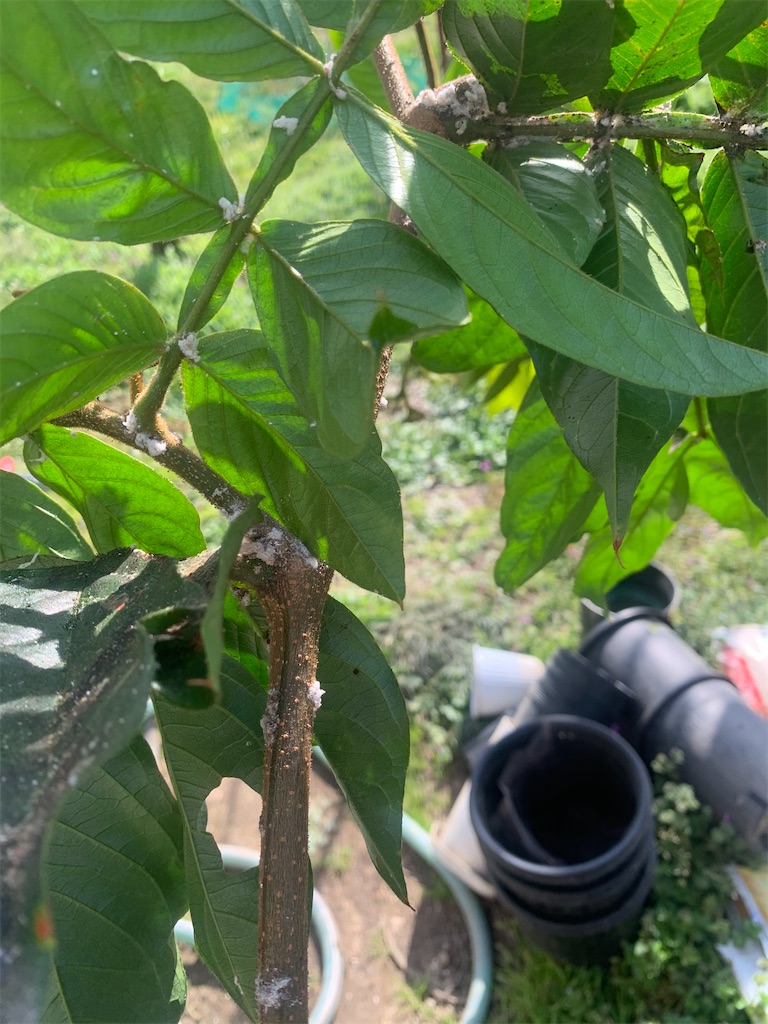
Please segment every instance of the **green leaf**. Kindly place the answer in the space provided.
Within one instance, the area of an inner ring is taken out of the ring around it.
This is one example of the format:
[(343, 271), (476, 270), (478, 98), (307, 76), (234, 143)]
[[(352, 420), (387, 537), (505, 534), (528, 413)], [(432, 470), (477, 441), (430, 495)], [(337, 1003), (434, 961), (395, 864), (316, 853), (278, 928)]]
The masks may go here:
[[(535, 344), (529, 345), (543, 393), (574, 454), (603, 488), (615, 540), (623, 537), (629, 521), (635, 489), (652, 460), (682, 420), (690, 398), (675, 392), (642, 387), (587, 366)], [(670, 316), (679, 315), (695, 325), (687, 294), (685, 223), (659, 180), (622, 146), (614, 146), (597, 154), (590, 163), (606, 214), (606, 224), (583, 268), (598, 280), (631, 299)]]
[(685, 509), (688, 498), (688, 483), (685, 468), (685, 456), (690, 446), (685, 443), (677, 445), (673, 443), (658, 454), (642, 479), (636, 495), (628, 528), (621, 549), (621, 562), (617, 559), (611, 530), (602, 501), (595, 512), (602, 512), (603, 523), (602, 528), (595, 522), (577, 571), (575, 585), (577, 593), (603, 606), (605, 595), (622, 577), (646, 567)]
[(730, 116), (737, 119), (749, 115), (757, 117), (768, 112), (768, 24), (764, 21), (752, 30), (731, 50), (721, 59), (716, 62), (709, 78), (714, 97), (720, 108)]
[(400, 125), (382, 112), (364, 105), (351, 92), (348, 101), (337, 106), (337, 115), (346, 138), (366, 171), (400, 207), (408, 212), (424, 236), (463, 279), (524, 335), (582, 362), (641, 385), (704, 395), (733, 394), (760, 388), (768, 371), (768, 355), (723, 341), (691, 326), (680, 316), (663, 315), (606, 287), (575, 268), (543, 235), (540, 219), (507, 181), (491, 169), (446, 140)]
[(2, 470), (0, 477), (0, 504), (2, 508), (0, 519), (0, 562), (19, 557), (51, 554), (65, 559), (86, 560), (92, 558), (93, 553), (80, 533), (74, 521), (61, 505), (51, 499), (40, 489), (22, 477)]
[(324, 55), (294, 0), (197, 0), (192, 4), (185, 0), (78, 0), (80, 7), (108, 38), (116, 49), (155, 61), (181, 61), (197, 75), (223, 81), (259, 81), (311, 74)]
[(208, 668), (208, 680), (214, 692), (218, 695), (220, 687), (220, 678), (222, 659), (225, 649), (224, 622), (224, 611), (230, 591), (229, 582), (231, 569), (239, 553), (243, 539), (248, 530), (264, 519), (259, 507), (261, 495), (257, 494), (237, 516), (231, 521), (223, 538), (219, 549), (216, 581), (202, 621), (201, 631)]
[[(362, 60), (374, 49), (384, 35), (400, 31), (436, 10), (443, 0), (379, 0), (378, 8), (360, 38), (350, 58), (350, 63)], [(370, 5), (370, 0), (299, 0), (299, 4), (311, 25), (352, 33)]]
[[(180, 815), (145, 740), (137, 736), (128, 748), (99, 768), (92, 769), (64, 800), (46, 845), (44, 872), (54, 920), (57, 943), (55, 954), (55, 993), (41, 1020), (45, 1022), (109, 1021), (115, 1024), (175, 1024), (184, 1009), (185, 988), (177, 985), (178, 952), (173, 937), (173, 926), (186, 910)], [(105, 983), (93, 984), (97, 975)]]
[(468, 321), (467, 301), (461, 284), (449, 267), (422, 242), (407, 231), (385, 221), (361, 219), (351, 222), (329, 222), (313, 225), (289, 221), (267, 221), (260, 226), (259, 242), (276, 253), (300, 274), (307, 287), (313, 290), (336, 316), (362, 338), (370, 338), (375, 315), (385, 308), (406, 325), (404, 332), (377, 339), (382, 344), (419, 338)]
[[(250, 1019), (256, 1021), (258, 874), (257, 868), (233, 875), (223, 869), (221, 856), (213, 836), (206, 829), (205, 799), (226, 778), (239, 778), (258, 793), (262, 784), (263, 736), (259, 723), (266, 708), (266, 694), (256, 678), (233, 659), (225, 655), (221, 664), (222, 703), (201, 711), (176, 707), (155, 693), (153, 700), (171, 784), (179, 802), (183, 822), (185, 875), (198, 953)], [(254, 821), (254, 838), (258, 828)]]
[(638, 111), (682, 91), (706, 75), (741, 39), (764, 19), (765, 7), (761, 0), (697, 0), (693, 3), (676, 0), (623, 0), (622, 5), (616, 5), (613, 42), (610, 57), (614, 73), (604, 89), (588, 91), (594, 107), (612, 110)]
[(258, 191), (263, 205), (272, 194), (277, 185), (291, 175), (298, 159), (308, 151), (323, 135), (332, 117), (333, 104), (329, 95), (317, 107), (319, 94), (325, 94), (326, 84), (323, 78), (316, 78), (306, 83), (281, 106), (273, 120), (267, 144), (249, 184), (245, 199), (247, 204)]
[(134, 545), (147, 552), (181, 558), (193, 556), (206, 548), (197, 512), (191, 502), (170, 482), (129, 455), (87, 434), (47, 425), (35, 432), (25, 446), (25, 460), (36, 478), (70, 502), (82, 516), (96, 549), (101, 552)]
[(68, 0), (48, 3), (37, 0), (12, 0), (3, 4), (3, 37), (0, 63), (3, 104), (3, 156), (0, 195), (9, 208), (49, 232), (71, 238), (112, 240), (125, 244), (165, 240), (218, 227), (221, 223), (220, 198), (234, 199), (236, 191), (213, 138), (205, 112), (191, 94), (176, 81), (164, 82), (148, 64), (120, 59), (97, 28)]
[(2, 405), (1, 443), (30, 430), (46, 420), (70, 411), (97, 397), (101, 391), (152, 363), (162, 354), (166, 335), (164, 324), (148, 300), (134, 286), (105, 274), (89, 271), (66, 274), (31, 290), (0, 311), (0, 332), (3, 340), (0, 352), (0, 401)]
[(520, 192), (539, 215), (567, 258), (577, 266), (582, 266), (605, 223), (605, 215), (594, 180), (581, 160), (559, 143), (544, 141), (533, 141), (522, 145), (491, 149), (484, 157), (487, 163), (518, 188)]
[(614, 11), (607, 3), (585, 3), (580, 0), (518, 0), (510, 4), (480, 3), (459, 0), (445, 5), (443, 12), (443, 24), (449, 44), (492, 93), (492, 102), (501, 101), (517, 116), (536, 114), (562, 105), (603, 87), (611, 75), (609, 57)]
[(597, 484), (581, 466), (566, 444), (559, 428), (534, 381), (512, 425), (508, 439), (504, 497), (501, 512), (501, 529), (507, 543), (496, 564), (495, 581), (508, 592), (513, 591), (561, 553), (579, 534), (600, 493)]
[(386, 659), (365, 626), (342, 604), (329, 597), (324, 608), (320, 642), (318, 677), (326, 691), (315, 719), (315, 734), (364, 836), (371, 859), (382, 877), (401, 900), (407, 904), (407, 893), (401, 865), (402, 804), (409, 753), (409, 726), (404, 700), (396, 679)]
[(526, 356), (527, 351), (518, 333), (502, 320), (491, 306), (467, 288), (468, 304), (472, 320), (469, 324), (416, 343), (412, 350), (412, 358), (418, 364), (431, 371), (439, 373), (462, 372), (474, 369), (482, 369)]
[(295, 402), (272, 365), (268, 349), (258, 332), (244, 331), (208, 336), (200, 350), (200, 363), (184, 367), (185, 402), (196, 443), (206, 461), (245, 494), (259, 492), (268, 496), (262, 505), (304, 543), (315, 556), (326, 561), (353, 582), (401, 602), (405, 590), (402, 545), (402, 517), (397, 482), (381, 456), (381, 444), (373, 430), (362, 453), (352, 460), (342, 460), (323, 450), (317, 439), (317, 432), (300, 414)]
[[(345, 73), (344, 80), (349, 82), (371, 102), (386, 110), (390, 109), (389, 101), (372, 56), (368, 56), (362, 61), (349, 68)], [(342, 47), (344, 39), (343, 33), (335, 30), (329, 30), (329, 35), (332, 47), (337, 51)]]
[(349, 457), (359, 452), (368, 440), (372, 429), (375, 390), (381, 346), (397, 341), (411, 339), (467, 320), (465, 294), (454, 274), (418, 240), (404, 230), (383, 221), (362, 221), (313, 226), (277, 221), (264, 224), (248, 256), (248, 276), (259, 317), (281, 373), (305, 417), (316, 424), (320, 443), (332, 454)]
[[(702, 200), (722, 255), (720, 267), (714, 269), (709, 264), (702, 267), (702, 281), (707, 301), (708, 326), (735, 342), (768, 351), (768, 200), (765, 193), (768, 180), (768, 159), (754, 152), (737, 158), (720, 152), (711, 163), (702, 187)], [(710, 418), (716, 437), (741, 485), (759, 508), (768, 514), (768, 464), (764, 455), (768, 449), (768, 391), (764, 390), (741, 396), (719, 398), (708, 403)]]
[(689, 502), (703, 509), (723, 527), (739, 529), (744, 533), (750, 543), (755, 546), (768, 535), (768, 519), (749, 498), (733, 474), (725, 457), (716, 444), (709, 440), (701, 439), (685, 455), (685, 465), (690, 489)]
[[(185, 323), (213, 271), (218, 271), (231, 230), (228, 225), (215, 232), (198, 259), (185, 291), (178, 319), (178, 328), (181, 329)], [(245, 261), (245, 254), (239, 248), (227, 264), (212, 294), (195, 318), (196, 330), (200, 329), (212, 319), (225, 303), (238, 276), (242, 271)]]
[(0, 699), (0, 755), (5, 783), (0, 814), (5, 863), (19, 865), (18, 870), (3, 873), (2, 948), (16, 959), (4, 980), (4, 1012), (13, 1020), (38, 1019), (44, 988), (38, 973), (44, 944), (34, 930), (46, 913), (38, 880), (44, 834), (63, 797), (86, 769), (117, 754), (139, 730), (153, 673), (152, 643), (138, 623), (143, 616), (162, 607), (204, 605), (204, 593), (195, 585), (180, 578), (176, 562), (122, 549), (86, 562), (48, 567), (8, 568), (0, 572), (0, 667), (3, 683)]

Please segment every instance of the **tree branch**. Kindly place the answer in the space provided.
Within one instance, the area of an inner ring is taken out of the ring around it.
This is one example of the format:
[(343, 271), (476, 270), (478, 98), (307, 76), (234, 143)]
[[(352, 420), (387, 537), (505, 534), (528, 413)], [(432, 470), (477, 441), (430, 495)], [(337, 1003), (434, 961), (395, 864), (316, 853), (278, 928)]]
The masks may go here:
[(414, 97), (398, 53), (392, 41), (390, 36), (385, 36), (374, 51), (374, 61), (393, 114), (399, 119), (403, 121), (414, 102)]
[[(169, 469), (192, 486), (228, 518), (242, 511), (247, 498), (213, 470), (195, 453), (181, 442), (177, 437), (166, 430), (160, 439), (150, 438), (157, 442), (153, 450), (153, 460)], [(127, 427), (124, 419), (99, 402), (92, 402), (80, 409), (56, 418), (52, 423), (67, 428), (81, 428), (96, 431), (115, 440), (147, 453), (147, 449), (141, 442), (142, 434)]]
[(672, 140), (707, 148), (731, 147), (742, 150), (763, 149), (768, 145), (768, 133), (764, 124), (736, 121), (726, 117), (715, 117), (680, 111), (660, 111), (637, 115), (605, 112), (587, 113), (579, 112), (523, 117), (509, 116), (502, 102), (491, 112), (483, 86), (471, 75), (444, 84), (436, 89), (424, 90), (410, 106), (403, 119), (407, 124), (438, 134), (462, 145), (481, 140), (503, 145), (521, 143), (538, 138), (564, 142), (631, 139)]

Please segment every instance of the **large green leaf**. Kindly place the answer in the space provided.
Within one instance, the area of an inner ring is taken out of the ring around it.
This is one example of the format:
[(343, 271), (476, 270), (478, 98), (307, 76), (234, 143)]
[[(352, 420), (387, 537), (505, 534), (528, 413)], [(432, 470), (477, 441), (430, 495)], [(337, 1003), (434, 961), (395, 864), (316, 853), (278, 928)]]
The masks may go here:
[(737, 45), (715, 64), (709, 79), (715, 100), (723, 111), (734, 117), (765, 115), (768, 110), (768, 22), (764, 21), (745, 36)]
[[(231, 227), (225, 226), (214, 234), (199, 257), (187, 284), (178, 317), (178, 328), (181, 330), (196, 304), (195, 331), (199, 330), (212, 319), (225, 303), (237, 278), (243, 269), (245, 256), (239, 247), (223, 268), (221, 264), (226, 258), (226, 247), (231, 231)], [(212, 294), (206, 300), (201, 297), (211, 274), (219, 278)]]
[(509, 181), (517, 186), (521, 193), (539, 215), (569, 260), (579, 267), (584, 263), (605, 222), (605, 213), (593, 178), (583, 163), (561, 144), (547, 141), (533, 141), (523, 145), (492, 149), (484, 154), (485, 161)]
[(43, 483), (70, 502), (82, 516), (95, 547), (100, 552), (135, 545), (146, 552), (182, 558), (197, 554), (205, 548), (198, 514), (191, 502), (169, 481), (131, 456), (90, 435), (46, 424), (35, 432), (25, 446), (25, 459), (32, 473)]
[[(222, 702), (204, 710), (191, 710), (177, 707), (155, 693), (153, 701), (171, 783), (178, 799), (183, 820), (185, 873), (197, 951), (251, 1020), (257, 1020), (256, 998), (258, 889), (258, 869), (235, 874), (225, 871), (215, 839), (207, 830), (206, 798), (226, 778), (239, 778), (257, 792), (261, 788), (263, 760), (263, 735), (259, 724), (266, 707), (266, 693), (257, 679), (228, 655), (223, 656), (221, 678)], [(254, 846), (258, 846), (258, 822), (253, 821)]]
[(259, 81), (311, 74), (324, 54), (296, 3), (289, 0), (170, 0), (78, 0), (79, 6), (101, 29), (116, 49), (155, 61), (180, 61), (198, 75), (222, 81)]
[(502, 320), (489, 304), (468, 290), (468, 304), (472, 320), (469, 324), (428, 339), (417, 341), (412, 350), (412, 357), (416, 363), (434, 372), (443, 373), (485, 368), (526, 356), (527, 351), (518, 333)]
[(508, 439), (505, 490), (501, 512), (501, 529), (507, 543), (496, 564), (495, 581), (508, 592), (513, 591), (561, 553), (582, 531), (585, 522), (599, 495), (598, 486), (576, 459), (564, 440), (560, 429), (541, 395), (538, 385), (535, 381), (513, 423)]
[(242, 331), (209, 336), (200, 349), (200, 363), (184, 367), (185, 400), (196, 443), (205, 460), (244, 493), (265, 493), (264, 508), (287, 526), (310, 550), (354, 582), (399, 601), (404, 597), (404, 571), (402, 547), (402, 519), (397, 482), (382, 458), (379, 437), (372, 431), (364, 451), (354, 459), (342, 460), (325, 451), (317, 440), (317, 430), (302, 417), (291, 395), (273, 366), (263, 338), (255, 331)]
[[(635, 490), (647, 467), (684, 417), (690, 399), (686, 395), (639, 386), (582, 364), (535, 343), (530, 346), (542, 391), (574, 454), (602, 486), (615, 537), (620, 539), (627, 528)], [(695, 326), (687, 294), (685, 223), (659, 180), (622, 146), (615, 146), (598, 154), (590, 163), (605, 211), (606, 223), (584, 266), (584, 270), (621, 294), (669, 316), (679, 315)]]
[(84, 271), (63, 275), (30, 291), (0, 311), (1, 348), (0, 353), (0, 401), (2, 405), (1, 443), (32, 429), (45, 420), (70, 411), (97, 397), (102, 390), (152, 363), (162, 354), (166, 335), (164, 324), (148, 300), (134, 286), (100, 272)]
[(396, 341), (410, 339), (466, 321), (467, 313), (464, 292), (454, 274), (418, 240), (404, 230), (384, 221), (362, 221), (314, 226), (285, 222), (268, 222), (258, 234), (248, 257), (248, 276), (261, 323), (281, 372), (305, 417), (316, 424), (319, 441), (331, 454), (349, 457), (361, 451), (372, 431), (374, 398), (381, 346)]
[(52, 910), (57, 944), (54, 955), (54, 993), (42, 1017), (43, 1024), (68, 1024), (81, 1021), (106, 1021), (122, 1024), (175, 1024), (184, 1009), (186, 981), (173, 934), (174, 925), (186, 910), (180, 815), (146, 741), (137, 736), (128, 748), (99, 768), (92, 769), (65, 798), (46, 844), (44, 876)]
[(326, 692), (315, 719), (314, 731), (363, 834), (372, 860), (382, 877), (402, 901), (407, 902), (406, 885), (401, 865), (402, 805), (409, 750), (409, 726), (404, 700), (396, 679), (386, 659), (365, 626), (342, 604), (329, 597), (324, 608), (317, 675)]
[(739, 529), (745, 534), (751, 544), (756, 545), (768, 535), (768, 519), (749, 498), (733, 474), (725, 457), (715, 443), (707, 439), (702, 439), (685, 455), (685, 464), (689, 485), (689, 501), (703, 509), (724, 527)]
[(611, 110), (640, 110), (681, 91), (707, 74), (744, 36), (765, 18), (765, 6), (762, 0), (625, 0), (615, 8), (614, 35), (610, 58), (614, 73), (604, 89), (588, 91), (594, 106)]
[(605, 595), (621, 578), (646, 566), (684, 511), (688, 500), (688, 486), (684, 457), (689, 448), (685, 443), (677, 446), (673, 443), (659, 453), (643, 477), (636, 495), (628, 528), (621, 549), (621, 563), (616, 555), (611, 527), (602, 500), (595, 513), (602, 511), (603, 524), (592, 531), (578, 567), (575, 584), (577, 593), (603, 605)]
[(492, 92), (494, 101), (504, 101), (509, 113), (519, 116), (541, 113), (602, 88), (612, 74), (609, 59), (614, 13), (612, 4), (579, 0), (517, 0), (513, 3), (477, 2), (473, 0), (453, 0), (443, 8), (443, 23), (448, 40), (461, 59), (472, 68)]
[[(440, 6), (442, 0), (378, 0), (376, 10), (363, 31), (350, 58), (349, 63), (360, 61), (372, 51), (384, 35), (405, 29)], [(299, 4), (311, 25), (348, 32), (354, 30), (371, 5), (371, 0), (299, 0)]]
[(708, 395), (734, 394), (759, 388), (768, 372), (768, 355), (708, 335), (689, 325), (681, 316), (663, 315), (645, 305), (618, 294), (575, 268), (543, 235), (540, 219), (507, 181), (451, 142), (405, 127), (351, 94), (336, 113), (348, 142), (369, 174), (399, 206), (407, 211), (425, 237), (465, 282), (487, 301), (513, 326), (538, 342), (606, 372), (645, 386)]
[(312, 147), (323, 135), (332, 117), (333, 105), (324, 80), (318, 77), (306, 83), (281, 106), (272, 122), (268, 141), (247, 189), (245, 200), (247, 204), (258, 192), (262, 205), (266, 202), (278, 184), (290, 176), (298, 159)]
[[(708, 326), (735, 342), (768, 351), (768, 253), (766, 245), (768, 234), (768, 159), (755, 153), (737, 157), (719, 153), (711, 163), (702, 187), (702, 199), (722, 256), (719, 268), (703, 265), (702, 276), (707, 303)], [(740, 396), (720, 398), (708, 403), (711, 423), (718, 441), (739, 481), (753, 501), (768, 515), (768, 463), (765, 454), (768, 449), (768, 389)]]
[(13, 473), (2, 471), (0, 475), (0, 562), (24, 556), (55, 555), (62, 558), (77, 560), (91, 559), (93, 553), (80, 533), (74, 521), (65, 509), (28, 480)]
[(163, 240), (212, 229), (221, 225), (220, 197), (233, 201), (237, 192), (220, 156), (203, 108), (178, 82), (163, 82), (155, 71), (142, 61), (125, 61), (114, 52), (105, 38), (71, 1), (11, 0), (4, 3), (0, 85), (3, 99), (3, 151), (0, 196), (13, 211), (49, 232), (77, 239), (107, 239), (127, 244)]
[(46, 566), (44, 557), (31, 567), (9, 567), (0, 572), (0, 667), (3, 683), (0, 705), (0, 752), (4, 781), (0, 823), (4, 837), (2, 944), (4, 963), (14, 967), (4, 973), (3, 1009), (9, 1020), (38, 1020), (45, 991), (40, 969), (45, 967), (46, 910), (40, 889), (39, 872), (44, 834), (63, 797), (88, 768), (117, 754), (136, 733), (142, 720), (153, 672), (152, 643), (139, 621), (150, 612), (170, 606), (204, 606), (205, 596), (198, 586), (181, 578), (176, 562), (122, 549), (86, 562)]

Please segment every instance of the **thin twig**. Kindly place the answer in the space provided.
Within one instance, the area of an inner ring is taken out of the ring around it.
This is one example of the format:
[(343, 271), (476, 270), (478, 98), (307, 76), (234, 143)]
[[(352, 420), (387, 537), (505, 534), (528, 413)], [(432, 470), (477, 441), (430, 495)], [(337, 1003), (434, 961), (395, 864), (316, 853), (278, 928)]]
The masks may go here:
[(434, 57), (424, 25), (423, 18), (416, 22), (415, 27), (417, 37), (425, 70), (428, 87), (432, 89), (436, 88), (440, 80), (440, 78)]

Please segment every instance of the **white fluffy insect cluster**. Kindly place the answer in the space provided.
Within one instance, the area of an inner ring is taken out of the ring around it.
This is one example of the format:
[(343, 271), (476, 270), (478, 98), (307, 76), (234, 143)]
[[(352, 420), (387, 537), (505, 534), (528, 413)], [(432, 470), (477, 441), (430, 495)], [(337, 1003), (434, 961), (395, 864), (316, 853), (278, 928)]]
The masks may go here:
[(288, 136), (293, 135), (298, 125), (298, 117), (281, 116), (273, 120), (272, 125), (274, 128), (285, 129)]
[(308, 687), (308, 698), (310, 703), (316, 712), (321, 707), (322, 701), (322, 697), (326, 691), (322, 689), (319, 680), (314, 680)]
[(178, 340), (178, 347), (186, 358), (193, 362), (199, 362), (198, 345), (196, 333), (192, 332), (182, 337)]
[(277, 561), (280, 549), (284, 541), (284, 536), (281, 530), (277, 527), (272, 527), (264, 537), (253, 542), (249, 553), (253, 554), (260, 560), (269, 565), (275, 565)]
[(147, 433), (139, 432), (134, 436), (134, 443), (141, 449), (146, 451), (153, 458), (164, 453), (168, 447), (166, 442)]
[(490, 111), (484, 87), (475, 79), (469, 78), (447, 83), (434, 90), (428, 89), (421, 92), (416, 101), (418, 105), (434, 110), (441, 119), (449, 115), (457, 118), (455, 127), (458, 134), (462, 134), (466, 129), (468, 121), (488, 117)]
[(323, 66), (323, 70), (328, 78), (330, 88), (335, 97), (340, 100), (345, 100), (347, 97), (347, 91), (343, 88), (335, 84), (331, 78), (336, 54), (333, 54), (327, 62)]
[(290, 984), (290, 978), (286, 977), (276, 977), (267, 981), (261, 978), (257, 978), (256, 983), (256, 998), (259, 1006), (270, 1009), (274, 1009), (280, 1006), (284, 999), (283, 992)]
[(238, 217), (242, 215), (244, 207), (244, 197), (240, 195), (237, 203), (233, 203), (225, 197), (221, 197), (218, 201), (218, 204), (222, 210), (224, 220), (228, 223), (234, 222)]

